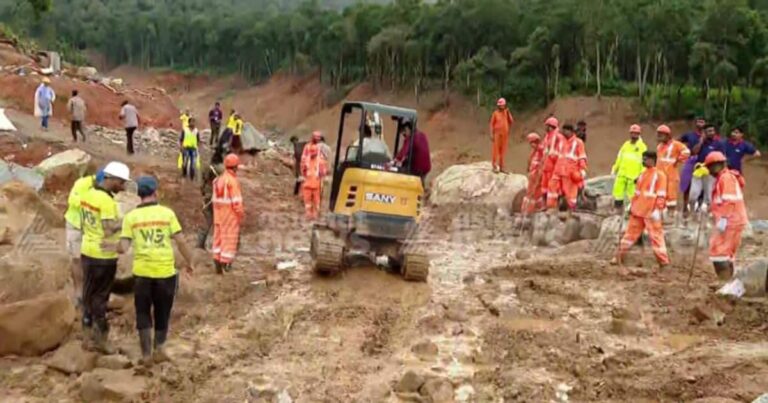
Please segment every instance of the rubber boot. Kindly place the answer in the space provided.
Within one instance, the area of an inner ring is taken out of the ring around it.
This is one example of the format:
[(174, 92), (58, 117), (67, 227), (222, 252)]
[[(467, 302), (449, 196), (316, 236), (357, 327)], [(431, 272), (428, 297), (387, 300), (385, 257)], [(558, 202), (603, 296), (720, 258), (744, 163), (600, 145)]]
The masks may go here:
[(624, 205), (624, 201), (622, 200), (614, 200), (614, 205), (615, 213), (619, 215), (622, 215), (623, 213)]
[(223, 264), (215, 260), (214, 259), (214, 263), (215, 269), (217, 274), (222, 274), (224, 273)]
[(202, 232), (198, 234), (197, 247), (199, 249), (205, 250), (205, 244), (208, 236), (207, 232)]
[(96, 351), (104, 355), (112, 355), (116, 353), (115, 349), (111, 345), (109, 341), (109, 329), (102, 329), (95, 325), (94, 330), (94, 346)]
[(152, 328), (142, 329), (138, 331), (141, 350), (142, 356), (140, 360), (139, 359), (139, 364), (145, 367), (151, 367), (153, 363), (152, 350)]
[(170, 359), (167, 355), (165, 351), (164, 345), (166, 341), (167, 335), (167, 330), (155, 330), (154, 347), (154, 351), (152, 356), (155, 363), (160, 363), (170, 361)]

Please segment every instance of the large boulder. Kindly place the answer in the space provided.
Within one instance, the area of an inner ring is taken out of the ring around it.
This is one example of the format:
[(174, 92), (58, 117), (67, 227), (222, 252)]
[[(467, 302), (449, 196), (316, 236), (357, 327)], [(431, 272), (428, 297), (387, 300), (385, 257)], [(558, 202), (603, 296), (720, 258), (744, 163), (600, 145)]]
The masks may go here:
[[(11, 303), (33, 298), (39, 295), (64, 289), (70, 281), (69, 258), (61, 245), (55, 243), (53, 239), (41, 238), (48, 242), (44, 244), (38, 240), (29, 245), (22, 245), (16, 249), (16, 253), (10, 253), (0, 257), (0, 303)], [(45, 250), (55, 248), (55, 250)]]
[(74, 174), (78, 177), (82, 176), (91, 160), (91, 156), (87, 153), (79, 149), (71, 149), (55, 154), (47, 158), (38, 164), (37, 168), (44, 176), (48, 176), (51, 172), (65, 170)]
[(94, 67), (86, 66), (82, 66), (77, 69), (77, 75), (84, 78), (89, 79), (97, 79), (98, 75), (98, 70)]
[(249, 122), (244, 125), (241, 137), (242, 137), (242, 144), (243, 150), (248, 151), (263, 151), (269, 149), (269, 143), (265, 135), (259, 131)]
[(30, 356), (39, 355), (55, 348), (61, 344), (69, 334), (75, 319), (75, 309), (71, 301), (64, 292), (43, 295), (37, 298), (0, 306), (0, 356), (7, 355), (17, 355)]
[(4, 212), (13, 221), (17, 221), (20, 225), (27, 226), (34, 219), (42, 220), (43, 224), (49, 228), (64, 228), (64, 215), (39, 196), (35, 189), (19, 181), (13, 181), (0, 186), (0, 212)]
[(463, 204), (490, 205), (511, 213), (512, 202), (517, 194), (528, 186), (527, 176), (516, 174), (502, 174), (493, 172), (490, 162), (481, 162), (471, 164), (450, 166), (434, 180), (430, 195), (431, 204), (438, 205)]
[(591, 178), (586, 181), (586, 190), (596, 196), (611, 195), (613, 190), (614, 178), (610, 175), (598, 176), (600, 177)]
[(85, 351), (82, 347), (82, 343), (78, 341), (71, 341), (56, 350), (50, 358), (46, 360), (46, 365), (51, 368), (62, 372), (66, 374), (80, 374), (92, 370), (96, 366), (97, 354), (93, 352)]
[(4, 185), (11, 182), (16, 181), (21, 182), (37, 191), (41, 190), (44, 184), (44, 176), (40, 174), (37, 170), (10, 163), (0, 159), (0, 185)]

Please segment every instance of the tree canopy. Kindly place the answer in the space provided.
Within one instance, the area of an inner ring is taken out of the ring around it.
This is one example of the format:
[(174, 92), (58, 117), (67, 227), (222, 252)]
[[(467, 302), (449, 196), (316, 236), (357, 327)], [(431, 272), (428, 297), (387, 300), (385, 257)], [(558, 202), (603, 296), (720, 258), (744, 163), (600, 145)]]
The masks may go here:
[(25, 5), (16, 0), (0, 0), (0, 21), (45, 43), (73, 50), (95, 49), (114, 63), (240, 74), (257, 82), (281, 70), (297, 73), (319, 71), (323, 82), (339, 87), (365, 80), (385, 88), (413, 88), (418, 92), (426, 88), (460, 89), (477, 96), (478, 103), (485, 104), (502, 94), (519, 106), (541, 105), (558, 95), (570, 93), (633, 95), (649, 103), (650, 113), (677, 115), (699, 108), (730, 115), (725, 97), (751, 98), (764, 104), (764, 91), (768, 86), (766, 55), (768, 48), (768, 2), (756, 0), (439, 0), (429, 3), (418, 0), (395, 0), (391, 2), (366, 2), (302, 0), (57, 0), (50, 11), (37, 19), (29, 18), (45, 0), (31, 0)]

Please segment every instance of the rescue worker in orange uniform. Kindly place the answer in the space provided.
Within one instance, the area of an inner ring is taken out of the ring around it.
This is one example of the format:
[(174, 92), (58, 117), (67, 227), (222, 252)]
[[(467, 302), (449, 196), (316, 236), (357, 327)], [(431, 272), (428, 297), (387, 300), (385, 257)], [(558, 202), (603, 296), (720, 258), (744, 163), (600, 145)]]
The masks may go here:
[(544, 204), (542, 198), (541, 184), (540, 183), (542, 171), (541, 169), (544, 156), (544, 146), (539, 135), (534, 132), (527, 135), (527, 140), (531, 147), (528, 163), (528, 185), (527, 192), (522, 205), (522, 213), (528, 215), (540, 210)]
[(579, 189), (582, 185), (586, 177), (587, 161), (587, 157), (583, 141), (576, 136), (572, 125), (567, 124), (563, 126), (561, 138), (557, 145), (557, 150), (554, 152), (559, 156), (555, 165), (553, 174), (549, 182), (547, 196), (547, 207), (550, 211), (556, 209), (558, 205), (558, 199), (560, 195), (564, 196), (570, 211), (575, 210), (577, 203)]
[(675, 218), (680, 178), (679, 166), (684, 163), (690, 156), (690, 151), (684, 144), (679, 141), (672, 139), (670, 127), (662, 125), (657, 128), (657, 138), (658, 142), (657, 151), (658, 159), (657, 164), (657, 168), (666, 175), (667, 183), (667, 189), (666, 193), (667, 201), (666, 205), (669, 212), (670, 218)]
[(716, 151), (706, 156), (705, 163), (710, 173), (716, 180), (712, 194), (711, 212), (714, 219), (714, 225), (710, 238), (709, 250), (710, 260), (719, 279), (725, 281), (730, 280), (734, 273), (734, 260), (742, 238), (742, 233), (748, 223), (748, 218), (743, 195), (744, 179), (735, 171), (726, 168), (727, 160), (723, 153)]
[(640, 237), (644, 230), (648, 232), (654, 253), (661, 268), (669, 265), (670, 261), (665, 242), (662, 219), (662, 212), (666, 206), (668, 186), (666, 175), (657, 165), (657, 153), (652, 151), (645, 151), (642, 156), (645, 169), (636, 180), (635, 193), (631, 201), (629, 219), (626, 230), (620, 243), (617, 255), (610, 263), (614, 264), (621, 263), (624, 256)]
[(230, 270), (236, 254), (238, 245), (240, 228), (244, 218), (243, 198), (240, 185), (236, 176), (236, 172), (240, 162), (237, 154), (229, 154), (224, 159), (224, 172), (213, 181), (213, 192), (212, 196), (214, 236), (212, 248), (214, 263), (217, 273), (221, 274), (226, 271)]
[(544, 158), (541, 168), (542, 172), (540, 177), (542, 195), (546, 195), (548, 190), (549, 182), (553, 174), (555, 165), (557, 161), (558, 157), (557, 151), (559, 142), (562, 140), (562, 136), (558, 129), (559, 127), (559, 123), (557, 119), (551, 116), (545, 120), (545, 129), (546, 131), (543, 142)]
[(302, 191), (305, 204), (305, 212), (307, 220), (316, 220), (319, 216), (323, 180), (327, 175), (327, 162), (321, 148), (322, 133), (316, 130), (313, 134), (311, 143), (306, 146), (302, 155), (301, 166), (301, 173)]
[(497, 102), (497, 110), (493, 112), (490, 121), (490, 136), (492, 144), (492, 164), (494, 172), (504, 172), (504, 161), (507, 148), (510, 130), (514, 120), (511, 114), (507, 108), (507, 103), (504, 98), (500, 98)]

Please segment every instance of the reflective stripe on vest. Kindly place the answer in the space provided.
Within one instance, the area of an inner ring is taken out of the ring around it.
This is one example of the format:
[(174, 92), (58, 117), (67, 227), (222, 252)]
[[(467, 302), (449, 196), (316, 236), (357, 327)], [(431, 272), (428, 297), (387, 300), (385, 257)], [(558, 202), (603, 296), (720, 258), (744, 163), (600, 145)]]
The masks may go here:
[(665, 157), (661, 158), (661, 161), (671, 163), (676, 162), (676, 158), (672, 158), (672, 154), (674, 142), (670, 142), (667, 149)]
[(722, 204), (724, 200), (725, 201), (729, 201), (734, 202), (739, 201), (743, 201), (743, 194), (741, 190), (740, 184), (738, 183), (738, 179), (734, 178), (736, 182), (735, 193), (725, 194), (720, 195), (717, 197), (715, 197), (713, 201), (718, 204)]
[(657, 197), (658, 195), (656, 191), (655, 192), (656, 185), (658, 178), (658, 173), (654, 172), (651, 183), (650, 187), (650, 191), (645, 191), (642, 195), (649, 197)]
[(184, 135), (182, 145), (185, 148), (198, 148), (197, 135), (197, 128), (194, 132), (186, 127), (184, 130)]

